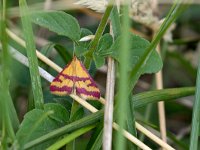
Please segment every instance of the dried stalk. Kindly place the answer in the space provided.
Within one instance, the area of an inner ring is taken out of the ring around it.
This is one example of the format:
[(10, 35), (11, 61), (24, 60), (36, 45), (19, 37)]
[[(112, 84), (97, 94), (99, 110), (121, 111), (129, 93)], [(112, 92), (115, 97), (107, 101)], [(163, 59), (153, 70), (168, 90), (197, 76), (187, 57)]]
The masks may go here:
[[(166, 123), (165, 112), (165, 108), (164, 104), (165, 106), (164, 102), (160, 101), (162, 102), (158, 102), (158, 113), (159, 117), (160, 131), (162, 140), (166, 142), (167, 144), (166, 128)], [(156, 84), (156, 88), (159, 89), (163, 89), (163, 81), (162, 74), (162, 70), (159, 71), (159, 72), (155, 74)], [(158, 43), (157, 49), (157, 51), (160, 55), (160, 45)]]
[(108, 71), (107, 76), (106, 93), (106, 101), (105, 105), (104, 120), (104, 126), (103, 143), (103, 150), (111, 150), (112, 142), (112, 130), (113, 116), (113, 112), (114, 94), (115, 76), (115, 66), (114, 61), (113, 59), (109, 57), (108, 60)]

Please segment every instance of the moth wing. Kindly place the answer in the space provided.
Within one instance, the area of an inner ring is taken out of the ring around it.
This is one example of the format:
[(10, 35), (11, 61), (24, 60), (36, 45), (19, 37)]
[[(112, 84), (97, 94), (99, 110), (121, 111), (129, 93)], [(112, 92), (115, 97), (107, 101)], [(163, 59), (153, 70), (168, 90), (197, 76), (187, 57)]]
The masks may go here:
[(76, 90), (76, 94), (83, 98), (84, 99), (100, 99), (100, 91), (97, 86), (95, 82), (92, 78), (87, 71), (87, 70), (81, 62), (77, 59), (76, 60), (76, 76), (78, 77), (75, 82), (74, 85)]
[(63, 96), (68, 95), (72, 93), (74, 84), (73, 79), (72, 77), (74, 72), (73, 67), (73, 61), (71, 62), (59, 73), (51, 83), (50, 88), (51, 93), (56, 95)]

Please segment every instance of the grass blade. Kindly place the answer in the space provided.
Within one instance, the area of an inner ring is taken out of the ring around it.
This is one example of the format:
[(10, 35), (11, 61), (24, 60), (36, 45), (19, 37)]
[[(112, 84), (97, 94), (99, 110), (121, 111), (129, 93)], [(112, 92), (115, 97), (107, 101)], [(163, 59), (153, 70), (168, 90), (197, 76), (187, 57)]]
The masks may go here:
[(199, 109), (200, 107), (200, 61), (199, 63), (197, 75), (196, 85), (195, 100), (195, 101), (193, 105), (193, 109), (192, 122), (192, 128), (190, 140), (190, 150), (197, 150), (198, 148), (198, 141), (199, 133), (199, 129), (200, 121), (199, 123), (200, 113)]
[[(16, 112), (14, 109), (13, 104), (9, 96), (10, 95), (9, 90), (9, 59), (8, 44), (8, 40), (6, 32), (6, 0), (2, 0), (2, 5), (0, 7), (0, 34), (1, 36), (0, 41), (2, 45), (2, 51), (3, 49), (2, 56), (2, 62), (1, 60), (2, 65), (0, 67), (0, 106), (2, 113), (1, 115), (2, 119), (2, 139), (3, 137), (2, 143), (2, 147), (6, 149), (7, 149), (7, 145), (9, 137), (10, 138), (12, 142), (15, 138), (15, 135), (11, 119), (11, 116), (9, 110), (12, 109), (12, 111)], [(16, 118), (17, 117), (15, 113), (13, 117), (14, 118)]]
[(161, 101), (167, 101), (183, 97), (193, 95), (195, 92), (195, 88), (193, 87), (187, 87), (183, 88), (173, 88), (161, 90), (150, 91), (137, 94), (132, 97), (132, 100), (135, 108), (143, 107), (144, 106), (151, 103), (156, 102), (154, 103)]
[(95, 127), (97, 126), (95, 125), (90, 125), (92, 126), (88, 126), (80, 129), (68, 135), (59, 141), (55, 143), (46, 149), (49, 150), (53, 150), (58, 149), (65, 145), (79, 136), (89, 131)]
[(99, 150), (101, 148), (102, 144), (103, 133), (103, 129), (102, 129), (96, 139), (90, 150)]
[(36, 49), (34, 42), (34, 38), (33, 34), (32, 27), (30, 19), (29, 12), (27, 7), (26, 0), (20, 0), (19, 2), (21, 18), (22, 20), (22, 24), (24, 32), (25, 41), (26, 41), (27, 54), (29, 62), (30, 74), (32, 83), (32, 87), (34, 98), (35, 108), (43, 109), (44, 100), (43, 102), (43, 96), (41, 84), (38, 68), (38, 63), (35, 49)]

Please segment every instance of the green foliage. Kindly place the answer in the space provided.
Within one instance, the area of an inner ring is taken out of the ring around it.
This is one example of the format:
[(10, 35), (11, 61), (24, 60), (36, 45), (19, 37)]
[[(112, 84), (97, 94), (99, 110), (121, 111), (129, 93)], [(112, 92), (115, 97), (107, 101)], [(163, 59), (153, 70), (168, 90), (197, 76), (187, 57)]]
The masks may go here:
[(62, 139), (54, 144), (47, 148), (47, 150), (53, 150), (61, 148), (63, 146), (64, 146), (71, 141), (83, 134), (89, 131), (95, 127), (95, 125), (91, 125), (91, 126), (84, 127), (66, 136)]
[[(85, 61), (86, 68), (90, 68), (92, 77), (97, 73), (97, 69), (106, 63), (105, 59), (108, 57), (114, 58), (116, 62), (116, 74), (118, 90), (115, 97), (119, 106), (115, 117), (122, 127), (135, 136), (137, 136), (134, 124), (136, 119), (141, 118), (145, 118), (140, 111), (144, 109), (150, 104), (156, 103), (162, 100), (165, 102), (184, 97), (194, 95), (196, 87), (172, 88), (160, 90), (155, 90), (132, 95), (130, 93), (134, 89), (135, 94), (138, 89), (134, 88), (139, 78), (143, 74), (150, 74), (158, 72), (162, 68), (163, 64), (162, 60), (159, 55), (155, 50), (156, 46), (160, 42), (161, 48), (167, 41), (161, 42), (162, 37), (176, 19), (187, 7), (187, 5), (182, 5), (181, 0), (175, 1), (164, 21), (158, 30), (151, 43), (143, 38), (134, 34), (130, 34), (128, 6), (121, 7), (123, 11), (119, 13), (116, 6), (108, 5), (98, 27), (89, 25), (87, 28), (80, 28), (78, 21), (73, 16), (79, 17), (80, 25), (86, 27), (81, 14), (74, 11), (48, 11), (30, 12), (29, 9), (34, 10), (38, 4), (42, 5), (36, 1), (28, 8), (25, 0), (20, 0), (19, 7), (9, 8), (8, 15), (20, 10), (20, 14), (26, 47), (23, 47), (16, 38), (11, 37), (7, 38), (6, 28), (7, 24), (11, 27), (15, 27), (13, 31), (17, 30), (21, 31), (18, 26), (14, 26), (18, 20), (6, 15), (6, 0), (3, 0), (3, 5), (0, 6), (1, 11), (0, 28), (0, 116), (0, 149), (65, 149), (65, 145), (72, 141), (76, 141), (77, 147), (85, 148), (78, 141), (82, 141), (80, 135), (92, 130), (92, 134), (87, 134), (83, 143), (90, 149), (96, 150), (101, 149), (103, 138), (103, 110), (91, 114), (79, 104), (68, 97), (61, 98), (50, 94), (49, 85), (45, 80), (40, 83), (40, 77), (38, 71), (39, 65), (51, 74), (55, 75), (55, 70), (48, 66), (42, 61), (38, 66), (37, 57), (35, 51), (36, 48), (34, 38), (37, 42), (37, 48), (46, 56), (56, 63), (63, 67), (71, 60), (74, 54), (81, 59)], [(191, 42), (184, 39), (173, 33), (178, 38), (179, 43), (173, 42), (167, 45), (167, 50), (178, 44), (189, 46), (181, 52), (182, 47), (175, 47), (181, 51), (166, 51), (167, 65), (171, 63), (170, 72), (173, 76), (176, 75), (173, 79), (169, 78), (166, 87), (173, 85), (179, 85), (176, 79), (185, 85), (192, 86), (197, 74), (195, 66), (182, 53), (198, 40), (198, 38)], [(192, 129), (190, 141), (190, 150), (197, 149), (198, 145), (199, 129), (199, 90), (199, 71), (198, 69), (196, 94), (192, 120)], [(9, 61), (9, 50), (11, 46), (28, 57), (30, 73), (14, 60)], [(188, 116), (181, 116), (181, 119), (187, 118), (191, 113), (191, 108), (184, 109), (185, 106), (177, 107), (180, 104), (168, 103), (166, 105), (167, 116), (171, 116), (179, 111)], [(117, 142), (113, 143), (115, 149), (136, 149), (132, 143), (125, 144), (125, 140), (120, 133)], [(173, 135), (168, 136), (175, 146), (180, 146), (187, 149), (188, 142), (183, 141), (187, 138), (179, 140)], [(36, 24), (43, 28), (47, 28), (46, 32), (51, 31), (49, 35), (43, 36), (37, 26), (34, 30), (36, 36), (34, 36), (30, 20)], [(89, 30), (96, 29), (94, 39), (87, 41), (78, 41), (83, 37), (94, 34)], [(149, 28), (140, 24), (139, 32), (148, 31), (144, 34), (149, 36)], [(32, 90), (35, 105), (35, 109), (31, 110), (26, 107), (31, 103), (32, 96)], [(150, 127), (158, 127), (157, 123), (151, 124), (151, 121), (140, 121)], [(99, 109), (103, 106), (97, 101), (88, 103)], [(47, 44), (36, 37), (41, 36), (40, 38), (48, 37), (51, 42)], [(183, 73), (178, 69), (174, 70), (174, 62), (179, 67), (183, 69), (185, 76), (181, 77)], [(113, 32), (112, 34), (107, 32), (108, 23), (111, 23)], [(156, 149), (154, 144), (145, 139), (144, 142)], [(184, 17), (178, 22), (177, 27), (184, 22)], [(149, 81), (152, 76), (144, 75), (143, 77)], [(135, 22), (131, 22), (134, 29), (138, 30)], [(88, 19), (87, 22), (93, 24), (94, 19)], [(195, 12), (190, 17), (199, 17)], [(101, 81), (105, 80), (103, 77), (97, 78)], [(164, 77), (168, 76), (168, 72), (164, 73)], [(192, 23), (193, 28), (199, 27)], [(191, 25), (191, 21), (189, 20), (187, 25)], [(181, 33), (186, 31), (180, 28)], [(154, 122), (158, 119), (154, 116)], [(18, 120), (22, 120), (21, 124)]]
[[(148, 41), (136, 35), (131, 34), (129, 37), (130, 48), (129, 53), (130, 53), (129, 56), (128, 70), (131, 71), (139, 61), (146, 51), (150, 44)], [(162, 67), (162, 61), (160, 57), (156, 51), (154, 50), (145, 64), (144, 68), (141, 70), (140, 74), (149, 73), (155, 73), (159, 71)], [(109, 55), (116, 59), (120, 64), (120, 51), (122, 51), (121, 47), (120, 45), (122, 41), (122, 37), (120, 35), (116, 40), (108, 51), (102, 52), (103, 54), (101, 55), (106, 55), (103, 53), (110, 52), (110, 54)]]
[[(36, 109), (35, 109), (31, 111), (26, 114), (22, 123), (21, 124), (19, 129), (16, 134), (17, 141), (19, 145), (20, 148), (24, 147), (24, 145), (28, 142), (38, 138), (39, 137), (52, 131), (53, 130), (58, 128), (66, 124), (69, 118), (69, 115), (66, 110), (62, 105), (54, 103), (44, 104), (44, 110)], [(40, 144), (33, 148), (33, 149), (37, 148), (38, 149), (44, 149), (58, 139), (59, 138), (54, 138), (42, 144)]]
[(80, 119), (74, 122), (64, 126), (51, 132), (47, 134), (45, 134), (42, 136), (32, 141), (31, 141), (24, 146), (25, 148), (26, 149), (34, 146), (40, 144), (38, 143), (42, 143), (51, 139), (65, 134), (69, 132), (71, 132), (86, 126), (95, 124), (96, 123), (100, 121), (103, 116), (103, 110), (101, 110), (97, 112)]
[(52, 11), (48, 12), (36, 12), (32, 14), (31, 13), (31, 18), (34, 23), (46, 28), (58, 34), (58, 35), (62, 35), (67, 37), (75, 41), (79, 40), (80, 36), (80, 28), (78, 23), (76, 19), (70, 15), (64, 12), (60, 11)]
[[(88, 52), (90, 41), (85, 41), (83, 42), (79, 41), (77, 45), (75, 47), (75, 52), (76, 56), (83, 56)], [(82, 38), (89, 35), (93, 35), (93, 34), (90, 30), (83, 28), (81, 28), (81, 36), (80, 37)]]
[(113, 39), (111, 35), (109, 34), (104, 34), (100, 39), (99, 43), (97, 47), (97, 48), (93, 54), (93, 58), (96, 66), (98, 68), (105, 64), (105, 57), (109, 55), (109, 50), (108, 50), (111, 46), (113, 42)]
[(133, 103), (135, 108), (138, 108), (147, 105), (147, 104), (156, 102), (160, 100), (166, 101), (176, 99), (179, 97), (183, 97), (191, 95), (193, 95), (195, 91), (195, 88), (193, 87), (187, 87), (185, 88), (175, 88), (159, 90), (145, 92), (137, 94), (135, 94), (132, 98)]
[(197, 150), (198, 148), (198, 141), (200, 134), (200, 130), (198, 129), (200, 129), (199, 125), (200, 127), (200, 122), (199, 117), (200, 119), (200, 113), (199, 109), (200, 105), (200, 63), (199, 63), (197, 75), (196, 86), (195, 96), (195, 100), (193, 108), (192, 126), (192, 128), (190, 140), (190, 150)]

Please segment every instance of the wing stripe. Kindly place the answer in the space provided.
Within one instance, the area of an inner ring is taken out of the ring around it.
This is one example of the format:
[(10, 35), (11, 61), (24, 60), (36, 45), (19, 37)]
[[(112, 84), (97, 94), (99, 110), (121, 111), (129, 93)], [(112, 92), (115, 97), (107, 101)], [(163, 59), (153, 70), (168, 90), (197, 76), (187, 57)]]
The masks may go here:
[(71, 93), (72, 91), (72, 87), (64, 86), (60, 87), (54, 86), (50, 86), (50, 90), (53, 92), (59, 91), (63, 92), (66, 91), (66, 93)]
[(84, 94), (84, 95), (88, 96), (92, 96), (99, 99), (100, 97), (100, 92), (98, 91), (88, 91), (84, 88), (77, 88), (76, 86), (76, 91), (78, 95)]

